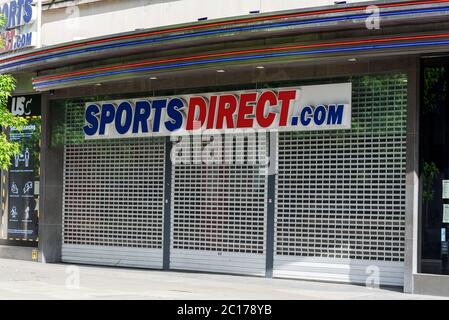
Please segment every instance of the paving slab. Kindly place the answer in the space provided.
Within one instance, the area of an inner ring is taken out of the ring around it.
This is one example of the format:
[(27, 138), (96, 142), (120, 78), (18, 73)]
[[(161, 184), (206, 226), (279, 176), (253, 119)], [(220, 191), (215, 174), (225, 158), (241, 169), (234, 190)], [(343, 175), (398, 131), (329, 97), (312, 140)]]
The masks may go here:
[(401, 292), (402, 288), (370, 288), (359, 285), (310, 281), (281, 279), (201, 273), (148, 270), (123, 268), (61, 264), (45, 264), (34, 262), (4, 259), (0, 259), (0, 299), (36, 299), (40, 300), (57, 299), (105, 299), (109, 300), (138, 299), (227, 300), (231, 299), (242, 300), (261, 300), (265, 299), (274, 300), (332, 300), (336, 299), (349, 300), (372, 299), (391, 300), (428, 299), (446, 299), (441, 297), (405, 294)]

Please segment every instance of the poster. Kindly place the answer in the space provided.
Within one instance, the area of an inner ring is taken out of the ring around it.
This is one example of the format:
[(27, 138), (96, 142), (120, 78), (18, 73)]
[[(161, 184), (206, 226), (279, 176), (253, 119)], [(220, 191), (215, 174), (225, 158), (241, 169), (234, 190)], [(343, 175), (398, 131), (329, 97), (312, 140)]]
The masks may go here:
[(442, 199), (449, 199), (449, 180), (443, 180), (442, 183), (443, 184), (442, 189)]
[(443, 221), (441, 222), (445, 223), (449, 223), (449, 204), (444, 204), (443, 207)]
[(28, 116), (29, 122), (21, 131), (11, 126), (8, 135), (10, 141), (19, 143), (22, 152), (12, 158), (8, 176), (8, 200), (7, 204), (8, 216), (8, 226), (7, 231), (8, 239), (38, 241), (39, 193), (40, 155), (40, 131), (41, 127), (40, 120), (40, 109), (40, 97), (35, 95), (34, 96), (16, 97), (12, 97), (11, 109), (19, 116)]

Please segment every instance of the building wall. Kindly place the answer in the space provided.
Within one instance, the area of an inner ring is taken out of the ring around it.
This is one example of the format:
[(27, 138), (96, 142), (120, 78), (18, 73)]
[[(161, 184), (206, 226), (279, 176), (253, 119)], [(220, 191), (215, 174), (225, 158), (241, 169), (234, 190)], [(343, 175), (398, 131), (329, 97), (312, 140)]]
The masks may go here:
[[(137, 29), (151, 28), (198, 21), (199, 18), (215, 19), (246, 15), (252, 12), (268, 13), (269, 12), (323, 6), (334, 5), (334, 0), (247, 0), (243, 1), (239, 0), (137, 0), (126, 1), (111, 0), (104, 1), (68, 1), (52, 5), (44, 3), (44, 9), (42, 17), (42, 46), (56, 45), (55, 44), (124, 32), (133, 31)], [(367, 2), (366, 0), (350, 0), (346, 3)]]
[[(148, 1), (139, 0), (131, 1), (93, 1), (82, 0), (59, 3), (53, 7), (45, 7), (43, 13), (42, 44), (46, 46), (55, 44), (139, 29), (198, 21), (202, 17), (212, 19), (246, 15), (251, 11), (259, 11), (263, 13), (324, 5), (333, 5), (334, 1), (256, 0), (241, 1), (235, 0), (216, 0), (212, 1), (190, 0)], [(42, 262), (60, 261), (61, 227), (62, 223), (61, 218), (62, 202), (53, 200), (61, 197), (62, 177), (62, 149), (52, 147), (47, 139), (42, 148), (47, 148), (47, 156), (43, 165), (52, 175), (43, 183), (45, 192), (42, 198), (42, 203), (44, 214), (42, 218), (41, 233), (49, 236), (41, 239), (40, 249)], [(394, 65), (401, 71), (408, 70), (416, 61), (388, 63), (381, 64), (369, 62), (355, 66), (323, 65), (318, 68), (311, 68), (298, 70), (304, 77), (317, 78), (346, 74), (374, 72), (376, 68), (380, 71), (390, 70), (390, 66)], [(86, 96), (90, 94), (84, 90), (111, 90), (105, 85), (103, 88), (73, 89), (56, 93), (67, 96)], [(126, 86), (120, 83), (118, 90), (128, 92), (151, 89), (142, 86), (138, 83), (131, 83)], [(407, 233), (408, 248), (417, 249), (412, 246), (415, 240), (411, 233)], [(407, 214), (410, 215), (413, 211), (409, 210), (413, 205), (414, 198), (408, 195)], [(411, 185), (410, 178), (414, 173), (414, 167), (409, 165), (407, 183)], [(43, 102), (47, 109), (44, 114), (48, 121), (50, 116), (47, 102)], [(405, 278), (410, 278), (412, 273), (417, 271), (411, 267)], [(196, 78), (192, 81), (206, 82), (217, 79), (200, 79)], [(177, 79), (183, 83), (177, 87), (184, 87), (189, 81)], [(173, 81), (166, 81), (168, 88), (173, 88)], [(409, 138), (408, 143), (415, 144), (416, 140)], [(406, 280), (406, 291), (412, 291)], [(230, 83), (235, 81), (235, 75), (230, 76)], [(409, 220), (407, 224), (408, 228), (415, 225)], [(412, 259), (407, 259), (407, 265), (412, 266)], [(43, 131), (49, 136), (50, 127)], [(407, 252), (407, 257), (412, 257), (412, 252)], [(409, 188), (408, 193), (413, 192), (415, 188)], [(365, 1), (346, 1), (349, 2), (367, 2)], [(54, 98), (46, 95), (47, 98)]]

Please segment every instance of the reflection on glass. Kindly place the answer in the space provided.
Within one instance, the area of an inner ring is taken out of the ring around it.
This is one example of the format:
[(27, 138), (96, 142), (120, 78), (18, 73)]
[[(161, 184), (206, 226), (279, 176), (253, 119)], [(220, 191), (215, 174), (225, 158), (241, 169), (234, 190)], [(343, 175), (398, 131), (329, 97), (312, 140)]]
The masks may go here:
[(447, 236), (449, 225), (449, 110), (448, 99), (449, 61), (440, 61), (427, 63), (423, 70), (422, 81), (422, 99), (420, 111), (420, 173), (422, 213), (421, 230), (421, 273), (449, 274), (448, 263)]

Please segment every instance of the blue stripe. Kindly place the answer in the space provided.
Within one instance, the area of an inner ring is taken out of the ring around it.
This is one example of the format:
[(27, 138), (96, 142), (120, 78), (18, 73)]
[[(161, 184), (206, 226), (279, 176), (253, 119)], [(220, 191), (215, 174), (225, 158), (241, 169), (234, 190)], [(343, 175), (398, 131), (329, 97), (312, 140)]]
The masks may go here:
[[(121, 43), (105, 45), (82, 49), (54, 54), (49, 55), (16, 62), (0, 66), (0, 70), (17, 66), (45, 60), (55, 58), (91, 52), (123, 47), (153, 43), (161, 42), (178, 39), (182, 39), (201, 36), (222, 34), (243, 31), (260, 30), (258, 29), (285, 27), (292, 26), (342, 21), (360, 19), (365, 19), (371, 16), (371, 14), (356, 14), (339, 17), (332, 17), (299, 21), (263, 24), (255, 26), (237, 27), (224, 30), (214, 30), (190, 33), (191, 34), (178, 35), (149, 39), (139, 40)], [(402, 15), (407, 15), (421, 13), (431, 13), (449, 11), (449, 6), (443, 7), (428, 9), (417, 9), (380, 13), (379, 16), (382, 17)]]
[(276, 53), (256, 55), (240, 57), (236, 57), (213, 59), (172, 64), (137, 68), (117, 71), (112, 71), (95, 74), (62, 79), (38, 83), (33, 86), (36, 88), (50, 86), (54, 84), (69, 82), (80, 80), (91, 79), (99, 77), (140, 72), (147, 71), (189, 66), (202, 65), (213, 63), (236, 61), (244, 61), (267, 58), (291, 56), (299, 56), (315, 54), (330, 53), (336, 53), (356, 51), (374, 50), (398, 48), (437, 45), (449, 44), (449, 40), (440, 41), (421, 42), (397, 44), (375, 45), (364, 46), (345, 48), (338, 48), (303, 51), (297, 51), (281, 53)]

